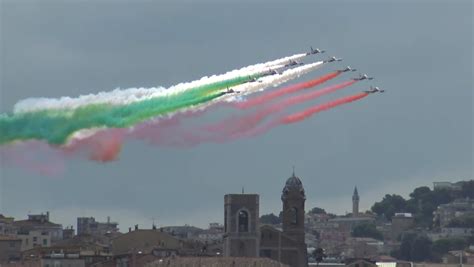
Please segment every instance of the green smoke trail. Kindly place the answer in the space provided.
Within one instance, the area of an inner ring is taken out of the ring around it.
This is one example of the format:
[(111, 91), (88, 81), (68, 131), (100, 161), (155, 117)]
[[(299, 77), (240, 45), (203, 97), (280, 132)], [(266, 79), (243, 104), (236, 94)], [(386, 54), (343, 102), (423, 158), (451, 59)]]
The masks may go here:
[(239, 77), (193, 88), (179, 93), (161, 96), (124, 105), (97, 104), (84, 106), (75, 109), (53, 110), (45, 110), (36, 112), (18, 113), (9, 116), (4, 114), (0, 115), (0, 145), (17, 140), (24, 140), (33, 139), (44, 140), (51, 144), (59, 145), (64, 144), (73, 133), (82, 129), (87, 129), (100, 127), (119, 128), (126, 128), (143, 121), (158, 116), (177, 111), (181, 109), (198, 105), (215, 99), (225, 94), (225, 92), (219, 92), (223, 89), (241, 84), (260, 76), (252, 75), (254, 76)]

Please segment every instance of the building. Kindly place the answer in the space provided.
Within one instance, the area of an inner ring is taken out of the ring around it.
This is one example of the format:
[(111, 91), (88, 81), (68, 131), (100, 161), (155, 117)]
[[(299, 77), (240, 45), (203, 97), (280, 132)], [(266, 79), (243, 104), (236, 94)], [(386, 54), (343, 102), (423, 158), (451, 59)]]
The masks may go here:
[(160, 230), (173, 236), (184, 239), (190, 239), (197, 238), (198, 235), (204, 231), (203, 229), (196, 227), (188, 225), (183, 225), (185, 226), (169, 226), (161, 227)]
[[(32, 241), (36, 237), (37, 241), (33, 241), (38, 245), (46, 246), (50, 244), (63, 239), (63, 232), (62, 225), (53, 223), (49, 219), (49, 211), (45, 214), (33, 215), (28, 215), (28, 219), (24, 220), (14, 221), (13, 225), (16, 229), (17, 233), (23, 237), (31, 237)], [(39, 241), (39, 237), (46, 237), (44, 236), (49, 236), (49, 242), (45, 245), (43, 238)], [(29, 246), (32, 244), (24, 245), (21, 246)]]
[(16, 233), (16, 229), (13, 224), (14, 220), (14, 218), (12, 217), (5, 217), (4, 215), (0, 214), (0, 235), (15, 235)]
[(258, 214), (259, 206), (259, 196), (254, 194), (234, 194), (225, 196), (224, 252), (224, 256), (243, 257), (263, 257), (272, 259), (292, 267), (299, 267), (308, 266), (307, 253), (307, 247), (305, 243), (305, 202), (306, 198), (304, 189), (301, 180), (293, 174), (287, 180), (283, 189), (281, 197), (283, 207), (282, 214), (282, 230), (278, 229), (270, 225), (265, 225), (259, 226), (259, 218)]
[(449, 182), (433, 182), (433, 189), (436, 190), (446, 190), (457, 191), (461, 191), (462, 189), (462, 183), (460, 182), (455, 183)]
[(208, 243), (218, 243), (222, 241), (224, 233), (224, 226), (218, 223), (210, 223), (209, 228), (210, 229), (203, 230), (197, 235), (197, 239), (203, 242)]
[(359, 197), (357, 189), (355, 186), (352, 198), (352, 215), (353, 217), (357, 217), (359, 214)]
[(195, 255), (200, 253), (203, 247), (203, 244), (199, 242), (188, 240), (182, 240), (156, 229), (136, 229), (113, 239), (111, 243), (111, 253), (116, 256), (122, 255), (145, 254), (149, 254), (158, 249), (173, 250), (178, 251), (179, 255)]
[(392, 218), (391, 229), (390, 234), (389, 236), (391, 240), (397, 240), (400, 235), (404, 232), (414, 227), (414, 219), (411, 213), (395, 213), (395, 214)]
[(12, 236), (6, 235), (0, 235), (0, 266), (2, 265), (1, 263), (5, 263), (19, 261), (20, 257), (21, 247), (21, 239)]
[(434, 212), (434, 221), (438, 223), (440, 227), (445, 227), (455, 218), (463, 216), (474, 215), (474, 199), (457, 199), (450, 203), (439, 205)]
[(77, 235), (88, 235), (103, 236), (107, 234), (115, 234), (119, 231), (117, 222), (111, 222), (109, 217), (107, 217), (107, 222), (100, 222), (96, 221), (94, 217), (77, 217)]
[(223, 252), (225, 257), (258, 257), (259, 253), (260, 232), (259, 217), (259, 195), (255, 194), (229, 194), (224, 196), (224, 245)]
[(51, 232), (46, 231), (42, 230), (30, 230), (28, 231), (18, 231), (17, 238), (21, 239), (21, 251), (24, 251), (29, 250), (36, 247), (47, 247), (51, 246)]

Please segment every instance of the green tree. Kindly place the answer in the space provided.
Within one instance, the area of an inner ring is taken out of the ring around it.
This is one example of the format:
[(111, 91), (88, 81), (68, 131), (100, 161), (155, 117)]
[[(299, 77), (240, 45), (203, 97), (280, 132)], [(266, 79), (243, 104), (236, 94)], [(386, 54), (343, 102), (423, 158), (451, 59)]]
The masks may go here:
[(262, 215), (260, 218), (260, 222), (263, 224), (277, 224), (281, 223), (281, 218), (277, 216), (272, 213), (270, 214)]
[(399, 250), (395, 253), (397, 258), (404, 260), (411, 260), (412, 258), (412, 245), (417, 236), (415, 233), (408, 232), (401, 235), (401, 242)]
[(383, 236), (381, 232), (377, 230), (375, 224), (366, 223), (355, 226), (351, 234), (354, 237), (368, 237), (380, 240), (383, 240)]
[(462, 183), (462, 197), (466, 198), (467, 197), (471, 198), (472, 200), (474, 197), (474, 180), (470, 180)]
[(418, 262), (427, 260), (431, 259), (431, 249), (432, 241), (426, 236), (422, 235), (418, 235), (414, 240), (411, 247), (411, 260)]
[(324, 209), (317, 207), (315, 207), (309, 211), (309, 213), (316, 214), (326, 214), (326, 211)]
[(407, 202), (402, 196), (394, 194), (390, 195), (391, 194), (386, 194), (382, 200), (383, 201), (377, 202), (372, 206), (371, 210), (375, 213), (380, 216), (384, 215), (386, 218), (390, 220), (393, 215), (398, 212), (403, 212), (407, 211)]

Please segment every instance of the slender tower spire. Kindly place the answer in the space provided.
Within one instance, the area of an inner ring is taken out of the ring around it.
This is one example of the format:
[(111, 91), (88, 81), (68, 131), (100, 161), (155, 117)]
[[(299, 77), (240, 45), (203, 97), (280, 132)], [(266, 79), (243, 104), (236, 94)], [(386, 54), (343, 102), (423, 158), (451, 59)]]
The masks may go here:
[(359, 197), (357, 187), (355, 187), (354, 190), (352, 198), (352, 205), (353, 203), (352, 210), (352, 216), (355, 217), (359, 215)]

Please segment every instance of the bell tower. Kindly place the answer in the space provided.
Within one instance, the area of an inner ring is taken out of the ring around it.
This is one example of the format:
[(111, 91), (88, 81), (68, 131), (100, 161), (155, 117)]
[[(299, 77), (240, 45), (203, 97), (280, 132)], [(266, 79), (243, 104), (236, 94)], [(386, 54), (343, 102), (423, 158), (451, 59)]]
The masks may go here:
[(292, 176), (288, 178), (282, 192), (281, 199), (283, 203), (282, 221), (283, 227), (283, 233), (291, 237), (300, 244), (305, 244), (304, 216), (305, 212), (304, 206), (306, 198), (304, 189), (301, 180), (295, 176), (294, 169), (293, 170)]
[(355, 187), (354, 190), (352, 198), (352, 215), (353, 217), (357, 217), (359, 214), (359, 197), (357, 187)]

